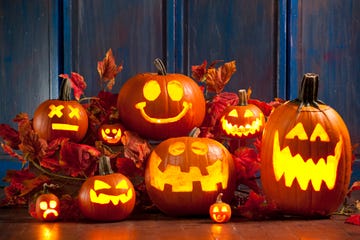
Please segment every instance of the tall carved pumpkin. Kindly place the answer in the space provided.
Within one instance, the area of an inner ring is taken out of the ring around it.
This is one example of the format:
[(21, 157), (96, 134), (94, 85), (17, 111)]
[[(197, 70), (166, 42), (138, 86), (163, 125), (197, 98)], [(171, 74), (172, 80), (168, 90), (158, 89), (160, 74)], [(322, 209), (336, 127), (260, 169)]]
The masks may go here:
[(274, 110), (270, 116), (264, 130), (261, 151), (261, 179), (264, 192), (270, 199), (274, 200), (280, 209), (291, 214), (311, 216), (326, 215), (336, 210), (343, 201), (347, 191), (351, 172), (351, 161), (352, 155), (350, 138), (346, 125), (338, 113), (333, 109), (317, 99), (318, 85), (318, 74), (304, 74), (298, 98), (287, 102)]
[(38, 106), (34, 114), (33, 121), (33, 127), (40, 137), (49, 141), (61, 137), (65, 137), (75, 142), (78, 142), (82, 140), (86, 133), (88, 128), (88, 117), (85, 108), (77, 101), (71, 99), (70, 95), (71, 89), (70, 84), (68, 79), (63, 79), (59, 99), (50, 99), (45, 101)]
[(190, 78), (181, 74), (167, 74), (164, 66), (160, 59), (155, 59), (155, 65), (159, 70), (159, 74), (149, 73), (138, 74), (127, 81), (120, 90), (118, 97), (117, 106), (119, 110), (119, 115), (126, 128), (136, 132), (143, 137), (156, 140), (166, 139), (171, 137), (186, 136), (193, 128), (201, 125), (205, 115), (205, 100), (202, 92), (199, 86)]
[(235, 184), (234, 168), (232, 156), (224, 146), (215, 140), (207, 138), (183, 137), (166, 139), (154, 148), (148, 160), (145, 172), (145, 181), (147, 191), (152, 201), (160, 210), (166, 214), (175, 216), (186, 215), (203, 215), (208, 214), (209, 208), (213, 203), (220, 192), (224, 193), (224, 198), (230, 200), (233, 195)]

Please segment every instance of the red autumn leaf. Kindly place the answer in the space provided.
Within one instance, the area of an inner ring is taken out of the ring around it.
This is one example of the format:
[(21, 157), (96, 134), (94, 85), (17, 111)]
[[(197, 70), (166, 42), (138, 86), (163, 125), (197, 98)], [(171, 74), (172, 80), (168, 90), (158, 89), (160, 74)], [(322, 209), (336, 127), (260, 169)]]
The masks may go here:
[(79, 203), (77, 198), (73, 198), (72, 196), (68, 194), (65, 194), (60, 197), (60, 211), (61, 215), (60, 216), (61, 220), (70, 220), (75, 221), (79, 220), (83, 217), (80, 210)]
[(7, 124), (0, 124), (0, 136), (4, 141), (7, 145), (14, 149), (18, 149), (18, 146), (20, 143), (19, 133), (14, 129)]
[(21, 196), (23, 196), (29, 193), (33, 190), (41, 186), (45, 183), (49, 181), (49, 179), (47, 176), (43, 175), (39, 175), (34, 178), (25, 180), (23, 181), (24, 189), (22, 189), (20, 197)]
[(345, 224), (346, 223), (357, 225), (360, 225), (360, 214), (354, 214), (352, 215), (345, 220)]
[(115, 78), (118, 73), (122, 71), (123, 67), (122, 64), (121, 64), (117, 66), (111, 49), (109, 49), (106, 53), (106, 54), (105, 58), (101, 61), (99, 61), (97, 66), (97, 70), (100, 76), (100, 78), (105, 84), (107, 89), (112, 90), (113, 86), (115, 83)]
[(59, 76), (65, 79), (69, 79), (71, 84), (71, 86), (74, 92), (74, 96), (76, 100), (79, 100), (85, 89), (86, 89), (87, 85), (83, 77), (79, 74), (75, 72), (71, 72), (71, 77), (68, 76), (68, 74), (60, 74)]
[(206, 80), (206, 76), (207, 68), (207, 62), (205, 59), (204, 62), (200, 65), (195, 65), (191, 67), (192, 73), (192, 77), (199, 82), (202, 82)]
[(143, 175), (141, 170), (135, 165), (134, 161), (128, 158), (127, 158), (120, 157), (116, 159), (116, 164), (117, 172), (121, 173), (129, 178), (135, 177), (136, 176)]
[(252, 104), (255, 105), (260, 108), (265, 116), (269, 116), (271, 113), (273, 109), (273, 107), (269, 104), (265, 102), (255, 99), (248, 99), (248, 104)]
[(27, 160), (23, 158), (23, 156), (15, 152), (10, 146), (3, 143), (1, 143), (1, 146), (5, 153), (9, 154), (12, 157), (14, 157), (18, 159), (23, 163), (25, 164), (27, 161)]
[(123, 142), (124, 148), (124, 156), (134, 161), (135, 165), (139, 168), (142, 168), (144, 162), (150, 154), (151, 150), (150, 146), (149, 146), (148, 142), (141, 138), (135, 133), (129, 131), (125, 131), (123, 136), (121, 139), (122, 144)]
[(97, 166), (97, 160), (100, 155), (100, 153), (97, 149), (93, 147), (88, 145), (69, 142), (63, 144), (60, 150), (60, 155), (59, 162), (62, 170), (66, 174), (73, 177), (84, 176), (93, 176)]
[(230, 61), (232, 62), (228, 62), (216, 69), (217, 68), (210, 68), (208, 69), (205, 77), (206, 77), (206, 82), (207, 90), (211, 92), (219, 93), (223, 90), (225, 86), (229, 81), (232, 76), (236, 71), (236, 62), (234, 61)]

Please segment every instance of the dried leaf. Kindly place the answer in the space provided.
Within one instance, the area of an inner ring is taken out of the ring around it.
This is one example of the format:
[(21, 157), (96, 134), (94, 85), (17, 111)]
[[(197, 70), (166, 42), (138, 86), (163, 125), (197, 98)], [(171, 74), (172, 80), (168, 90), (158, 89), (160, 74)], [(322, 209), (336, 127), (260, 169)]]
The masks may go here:
[(191, 67), (192, 73), (192, 77), (199, 82), (202, 82), (206, 80), (206, 76), (207, 68), (207, 62), (205, 59), (204, 62), (200, 65), (195, 65)]
[(79, 100), (81, 96), (82, 95), (83, 95), (85, 88), (86, 90), (87, 85), (83, 77), (79, 74), (75, 72), (71, 72), (71, 77), (68, 76), (68, 74), (60, 74), (59, 76), (65, 79), (69, 79), (74, 92), (74, 96), (76, 100)]
[(232, 62), (228, 62), (216, 69), (217, 68), (209, 68), (206, 74), (206, 80), (207, 90), (210, 92), (214, 92), (218, 94), (218, 93), (222, 92), (225, 86), (229, 81), (231, 77), (236, 71), (236, 62), (234, 61), (230, 61)]
[(147, 158), (151, 151), (151, 149), (147, 141), (141, 138), (136, 134), (132, 132), (128, 131), (125, 131), (123, 136), (121, 140), (124, 146), (124, 156), (134, 161), (135, 165), (139, 168), (142, 168), (144, 162)]
[(105, 58), (101, 61), (99, 61), (97, 66), (97, 70), (100, 76), (100, 78), (105, 84), (107, 89), (112, 90), (113, 86), (115, 83), (115, 78), (118, 73), (122, 71), (123, 67), (121, 64), (117, 66), (111, 49), (109, 49), (106, 53), (106, 54)]
[(345, 220), (345, 224), (346, 223), (357, 225), (360, 225), (360, 214), (354, 214), (352, 215)]
[(7, 124), (0, 124), (0, 136), (5, 142), (8, 146), (14, 149), (18, 149), (18, 146), (21, 142), (19, 137), (19, 133), (14, 129)]

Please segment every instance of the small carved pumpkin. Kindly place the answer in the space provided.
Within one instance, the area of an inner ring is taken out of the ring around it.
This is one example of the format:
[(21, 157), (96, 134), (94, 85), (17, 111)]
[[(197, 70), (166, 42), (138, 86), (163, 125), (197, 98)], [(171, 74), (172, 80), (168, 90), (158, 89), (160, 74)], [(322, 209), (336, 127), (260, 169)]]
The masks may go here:
[(107, 144), (110, 145), (120, 145), (121, 143), (121, 137), (123, 136), (124, 128), (122, 124), (118, 123), (115, 123), (111, 124), (104, 124), (99, 127), (98, 131), (98, 135), (100, 139), (101, 140)]
[(176, 216), (183, 215), (203, 215), (208, 214), (209, 208), (219, 193), (223, 192), (226, 199), (231, 198), (235, 187), (234, 168), (232, 156), (224, 146), (215, 140), (207, 138), (183, 137), (167, 139), (156, 146), (149, 157), (145, 171), (145, 178), (146, 188), (149, 195), (154, 204), (162, 211), (167, 214)]
[[(110, 166), (109, 159), (105, 157), (100, 159), (100, 164), (105, 164), (110, 174), (93, 176), (87, 179), (82, 185), (78, 193), (79, 205), (81, 212), (86, 218), (99, 221), (118, 221), (127, 218), (132, 212), (134, 208), (136, 199), (134, 187), (130, 180), (122, 174), (118, 173), (113, 173)], [(105, 172), (101, 170), (101, 174), (105, 174)], [(102, 162), (107, 161), (106, 164)], [(101, 166), (100, 169), (104, 169)]]
[(119, 116), (126, 128), (136, 132), (143, 137), (158, 140), (166, 139), (170, 137), (187, 136), (193, 128), (201, 125), (205, 115), (205, 100), (202, 92), (199, 86), (190, 78), (181, 74), (167, 74), (164, 66), (160, 60), (156, 58), (155, 63), (159, 70), (159, 74), (149, 73), (139, 74), (129, 79), (122, 87), (118, 96), (117, 106), (119, 111)]
[(278, 207), (285, 212), (300, 215), (326, 215), (336, 210), (343, 201), (347, 191), (350, 179), (352, 153), (350, 139), (347, 128), (340, 115), (333, 109), (317, 99), (318, 83), (318, 74), (305, 74), (301, 86), (299, 97), (293, 101), (289, 101), (275, 109), (269, 118), (264, 130), (261, 149), (261, 178), (264, 191), (269, 198), (275, 201)]
[(59, 99), (51, 99), (45, 101), (38, 106), (34, 114), (33, 121), (33, 127), (40, 137), (49, 141), (61, 137), (65, 137), (75, 142), (78, 142), (82, 140), (86, 133), (88, 128), (88, 118), (87, 113), (83, 106), (78, 101), (70, 100), (70, 96), (66, 95), (70, 92), (68, 79), (64, 79), (63, 82)]
[(265, 118), (263, 112), (256, 106), (252, 104), (247, 104), (247, 97), (246, 90), (242, 89), (239, 92), (239, 104), (236, 106), (228, 106), (224, 111), (220, 120), (221, 129), (224, 135), (231, 138), (246, 139), (255, 137), (261, 135), (263, 129), (265, 124)]
[(232, 214), (231, 208), (229, 204), (223, 202), (221, 198), (222, 198), (223, 194), (222, 193), (218, 193), (220, 194), (218, 195), (215, 203), (210, 206), (209, 213), (212, 220), (218, 223), (224, 223), (229, 221), (231, 217), (231, 212)]
[(46, 193), (38, 196), (36, 200), (35, 207), (36, 214), (38, 219), (45, 221), (54, 221), (58, 219), (60, 212), (60, 202), (57, 196), (51, 193)]

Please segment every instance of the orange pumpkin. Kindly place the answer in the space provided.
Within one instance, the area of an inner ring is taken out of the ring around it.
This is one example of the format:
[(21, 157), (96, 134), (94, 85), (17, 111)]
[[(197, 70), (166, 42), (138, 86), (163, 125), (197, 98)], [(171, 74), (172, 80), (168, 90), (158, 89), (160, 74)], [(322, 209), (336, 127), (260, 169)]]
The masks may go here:
[(186, 215), (203, 215), (208, 214), (209, 208), (213, 201), (221, 191), (224, 193), (224, 197), (229, 200), (232, 196), (235, 188), (234, 166), (232, 157), (228, 150), (220, 143), (212, 139), (206, 138), (184, 137), (166, 139), (154, 148), (148, 160), (145, 172), (145, 177), (146, 189), (152, 201), (160, 210), (166, 214), (175, 216)]
[(58, 219), (60, 212), (60, 201), (57, 196), (51, 193), (46, 193), (38, 196), (36, 200), (35, 207), (36, 214), (38, 219), (45, 221), (54, 221)]
[(123, 136), (124, 128), (122, 124), (118, 123), (114, 123), (112, 124), (104, 124), (99, 127), (98, 131), (98, 135), (101, 141), (102, 141), (109, 145), (120, 145), (121, 143), (121, 137)]
[(69, 79), (64, 79), (63, 82), (59, 99), (51, 99), (45, 101), (38, 106), (34, 114), (33, 121), (33, 128), (41, 138), (50, 141), (57, 138), (62, 137), (68, 138), (74, 142), (78, 142), (82, 140), (86, 133), (88, 128), (88, 117), (85, 109), (78, 101), (70, 100), (69, 91), (71, 93)]
[(186, 136), (193, 128), (201, 125), (205, 115), (205, 100), (202, 92), (199, 86), (190, 78), (181, 74), (167, 74), (165, 68), (160, 60), (156, 58), (155, 63), (159, 70), (159, 74), (149, 73), (138, 74), (127, 81), (120, 90), (117, 103), (120, 118), (127, 129), (134, 131), (143, 137), (156, 140), (166, 139), (171, 137)]
[(222, 193), (218, 193), (220, 194), (218, 195), (215, 203), (210, 206), (209, 213), (212, 220), (218, 223), (225, 223), (229, 221), (231, 217), (231, 212), (232, 214), (231, 208), (229, 204), (223, 202), (221, 198), (222, 198), (223, 194)]
[(350, 137), (346, 126), (340, 115), (333, 109), (317, 99), (318, 85), (318, 74), (305, 74), (301, 86), (299, 97), (293, 101), (289, 101), (275, 109), (269, 118), (264, 130), (261, 149), (261, 179), (264, 192), (266, 196), (275, 202), (281, 210), (288, 213), (307, 216), (326, 215), (336, 210), (343, 201), (347, 191), (350, 179), (352, 155)]
[(242, 89), (239, 92), (239, 104), (235, 106), (229, 106), (223, 111), (222, 116), (220, 120), (220, 126), (223, 134), (228, 137), (233, 138), (243, 139), (247, 139), (255, 137), (261, 135), (263, 129), (265, 124), (265, 118), (263, 113), (260, 108), (252, 104), (247, 104), (247, 97), (246, 90)]
[(101, 174), (106, 174), (104, 175), (99, 175), (88, 178), (82, 185), (78, 193), (79, 205), (81, 212), (86, 218), (98, 221), (118, 221), (127, 218), (133, 211), (135, 204), (136, 197), (133, 185), (127, 177), (119, 173), (112, 173), (109, 160), (106, 156), (100, 159), (100, 164), (102, 164), (106, 167), (100, 167)]

